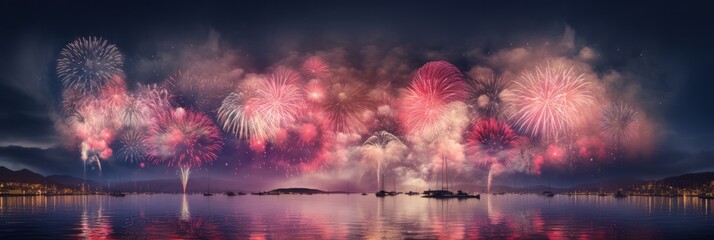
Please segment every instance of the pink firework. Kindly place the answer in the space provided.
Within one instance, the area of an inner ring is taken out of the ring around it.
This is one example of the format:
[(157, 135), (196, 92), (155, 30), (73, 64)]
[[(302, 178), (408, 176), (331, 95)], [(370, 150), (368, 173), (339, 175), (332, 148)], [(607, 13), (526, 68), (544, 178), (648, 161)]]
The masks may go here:
[(517, 144), (519, 137), (506, 122), (492, 118), (485, 120), (478, 120), (474, 125), (468, 137), (467, 143), (469, 147), (470, 152), (474, 153), (479, 157), (478, 162), (483, 165), (498, 164), (506, 165), (509, 158), (502, 155), (505, 153), (513, 149)]
[(507, 166), (511, 158), (513, 150), (517, 143), (519, 137), (510, 127), (507, 123), (491, 118), (487, 120), (479, 120), (475, 123), (467, 141), (469, 146), (469, 151), (475, 153), (477, 158), (477, 162), (484, 166), (488, 166), (489, 170), (487, 180), (487, 188), (489, 192), (494, 175), (499, 174), (503, 168)]
[(156, 123), (150, 127), (147, 141), (149, 154), (153, 159), (155, 163), (165, 163), (170, 166), (177, 165), (184, 167), (200, 166), (206, 162), (210, 162), (216, 159), (219, 151), (221, 150), (223, 143), (218, 129), (208, 117), (203, 114), (178, 107), (175, 111), (158, 116)]
[(139, 88), (135, 93), (136, 104), (145, 106), (151, 113), (152, 118), (165, 112), (170, 110), (172, 107), (173, 95), (164, 87), (160, 86), (156, 84), (151, 84), (149, 85), (140, 85)]
[(288, 129), (280, 140), (275, 142), (270, 150), (266, 152), (266, 158), (278, 167), (285, 169), (287, 176), (314, 171), (324, 165), (327, 158), (330, 139), (327, 134), (319, 124), (313, 121), (303, 121)]
[(303, 70), (308, 76), (313, 77), (319, 78), (323, 77), (328, 73), (329, 69), (329, 67), (322, 58), (321, 58), (317, 56), (313, 56), (313, 57), (308, 58), (304, 63), (302, 67)]
[(351, 134), (360, 134), (366, 132), (367, 128), (366, 124), (367, 120), (366, 114), (373, 106), (373, 101), (368, 97), (369, 89), (357, 81), (351, 81), (343, 79), (334, 82), (327, 91), (320, 105), (322, 112), (323, 122), (329, 131)]
[(278, 130), (283, 127), (291, 125), (295, 121), (304, 105), (304, 102), (301, 90), (297, 84), (297, 75), (294, 71), (284, 70), (280, 70), (275, 73), (260, 81), (255, 92), (250, 94), (232, 93), (226, 97), (218, 111), (218, 120), (222, 123), (223, 129), (234, 134), (238, 138), (254, 138), (262, 140), (271, 140), (276, 138)]
[(509, 98), (509, 102), (512, 108), (509, 120), (522, 132), (533, 137), (538, 137), (547, 142), (556, 141), (581, 123), (595, 107), (595, 98), (590, 89), (590, 83), (580, 74), (576, 74), (572, 67), (568, 68), (548, 65), (544, 68), (536, 67), (534, 71), (527, 71), (515, 82)]
[(87, 160), (90, 163), (96, 163), (101, 174), (101, 160), (111, 157), (113, 151), (109, 146), (113, 140), (117, 127), (116, 123), (110, 112), (113, 107), (109, 106), (97, 98), (90, 95), (81, 100), (77, 105), (76, 109), (67, 119), (67, 124), (71, 133), (77, 139), (81, 142), (81, 157), (86, 166)]
[(406, 130), (411, 134), (420, 134), (426, 132), (432, 133), (438, 131), (440, 127), (438, 123), (443, 122), (449, 103), (464, 100), (466, 96), (464, 78), (461, 72), (454, 66), (444, 61), (428, 62), (417, 71), (410, 85), (404, 94), (401, 100), (401, 107), (399, 117)]

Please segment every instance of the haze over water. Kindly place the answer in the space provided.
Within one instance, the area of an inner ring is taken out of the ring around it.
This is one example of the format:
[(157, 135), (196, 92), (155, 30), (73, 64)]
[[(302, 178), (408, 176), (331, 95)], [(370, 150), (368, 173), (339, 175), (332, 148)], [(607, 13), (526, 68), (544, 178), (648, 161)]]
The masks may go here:
[(662, 238), (713, 237), (714, 217), (713, 201), (690, 197), (643, 197), (631, 196), (623, 199), (595, 196), (573, 196), (557, 195), (551, 198), (535, 195), (482, 195), (482, 199), (454, 200), (439, 200), (403, 195), (378, 199), (372, 195), (363, 196), (358, 194), (255, 196), (236, 196), (170, 195), (129, 195), (120, 198), (108, 196), (66, 196), (0, 197), (0, 239), (128, 238), (137, 239), (194, 238), (229, 239), (370, 239), (378, 238), (453, 239), (500, 238), (568, 239), (573, 238), (603, 239), (626, 238), (655, 239)]

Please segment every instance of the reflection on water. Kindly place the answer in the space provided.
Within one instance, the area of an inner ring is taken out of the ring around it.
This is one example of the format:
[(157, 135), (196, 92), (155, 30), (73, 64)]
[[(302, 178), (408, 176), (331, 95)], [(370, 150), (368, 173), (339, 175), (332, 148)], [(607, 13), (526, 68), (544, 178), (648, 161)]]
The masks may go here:
[(694, 197), (629, 197), (622, 199), (594, 196), (557, 196), (550, 198), (533, 195), (486, 195), (480, 200), (441, 200), (402, 195), (388, 198), (354, 195), (239, 196), (231, 197), (220, 195), (209, 197), (199, 195), (129, 195), (119, 198), (107, 196), (74, 196), (0, 197), (0, 239), (13, 238), (128, 238), (157, 239), (180, 238), (245, 239), (282, 239), (309, 238), (313, 239), (400, 238), (457, 239), (492, 238), (539, 238), (543, 239), (582, 238), (608, 239), (617, 238), (663, 238), (702, 237), (714, 235), (714, 211), (711, 200), (705, 200)]

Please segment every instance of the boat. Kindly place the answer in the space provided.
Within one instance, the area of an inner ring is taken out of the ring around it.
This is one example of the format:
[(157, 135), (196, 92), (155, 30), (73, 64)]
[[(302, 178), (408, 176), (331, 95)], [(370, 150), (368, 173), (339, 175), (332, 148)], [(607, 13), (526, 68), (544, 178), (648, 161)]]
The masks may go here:
[(547, 197), (555, 197), (553, 196), (556, 194), (551, 191), (545, 191), (540, 195)]
[(463, 192), (460, 190), (459, 189), (455, 195), (457, 199), (458, 197), (459, 199), (464, 198), (475, 198), (480, 199), (480, 194), (473, 195)]
[(406, 193), (406, 195), (410, 195), (410, 196), (414, 195), (418, 195), (421, 193), (410, 191)]
[(617, 191), (612, 195), (616, 198), (623, 198), (627, 197), (627, 195), (623, 190), (619, 190)]
[(242, 196), (247, 194), (243, 192), (238, 192), (237, 195)]
[(229, 191), (225, 193), (227, 194), (225, 195), (230, 196), (236, 196), (236, 193)]
[(205, 193), (202, 194), (205, 196), (212, 196), (215, 194), (211, 193), (210, 187), (211, 188), (210, 182), (211, 184), (211, 179), (209, 176), (208, 187), (208, 191)]
[(261, 196), (265, 194), (262, 192), (256, 192), (258, 193), (254, 192), (250, 194), (252, 195), (256, 195)]
[(699, 198), (704, 199), (714, 199), (714, 193), (700, 193), (698, 196)]
[(364, 192), (360, 195), (364, 196), (368, 195), (368, 194)]
[(112, 196), (117, 197), (122, 197), (126, 196), (126, 194), (119, 192), (113, 192), (108, 195)]
[(456, 194), (448, 190), (448, 183), (444, 183), (448, 181), (448, 174), (447, 169), (446, 160), (442, 155), (442, 170), (443, 168), (442, 178), (441, 182), (442, 188), (441, 190), (433, 190), (429, 189), (429, 190), (423, 192), (423, 198), (447, 199), (451, 199), (453, 198), (460, 199), (464, 199), (473, 198), (480, 199), (480, 194), (472, 195), (462, 191), (458, 190)]
[(382, 179), (380, 187), (380, 191), (376, 192), (375, 195), (377, 197), (379, 197), (394, 196), (389, 194), (391, 193), (386, 191), (384, 189), (384, 176), (382, 173)]

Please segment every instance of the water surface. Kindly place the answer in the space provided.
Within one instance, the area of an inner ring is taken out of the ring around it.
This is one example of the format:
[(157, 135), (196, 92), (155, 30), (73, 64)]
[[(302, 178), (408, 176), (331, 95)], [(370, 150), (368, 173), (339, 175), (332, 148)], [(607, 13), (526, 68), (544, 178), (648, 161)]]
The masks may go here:
[(64, 196), (0, 197), (0, 239), (19, 239), (38, 238), (55, 239), (78, 238), (132, 238), (136, 239), (195, 238), (230, 239), (357, 239), (389, 238), (438, 239), (511, 238), (556, 239), (578, 238), (601, 239), (626, 238), (650, 239), (669, 238), (714, 238), (714, 202), (693, 197), (628, 197), (620, 200), (610, 197), (557, 195), (551, 198), (534, 195), (483, 195), (482, 199), (452, 200), (427, 199), (416, 196), (399, 195), (395, 197), (377, 198), (372, 195), (362, 196), (358, 194), (255, 196), (233, 196), (217, 195), (209, 197), (201, 195), (162, 194), (158, 195), (128, 195), (124, 197), (98, 196)]

